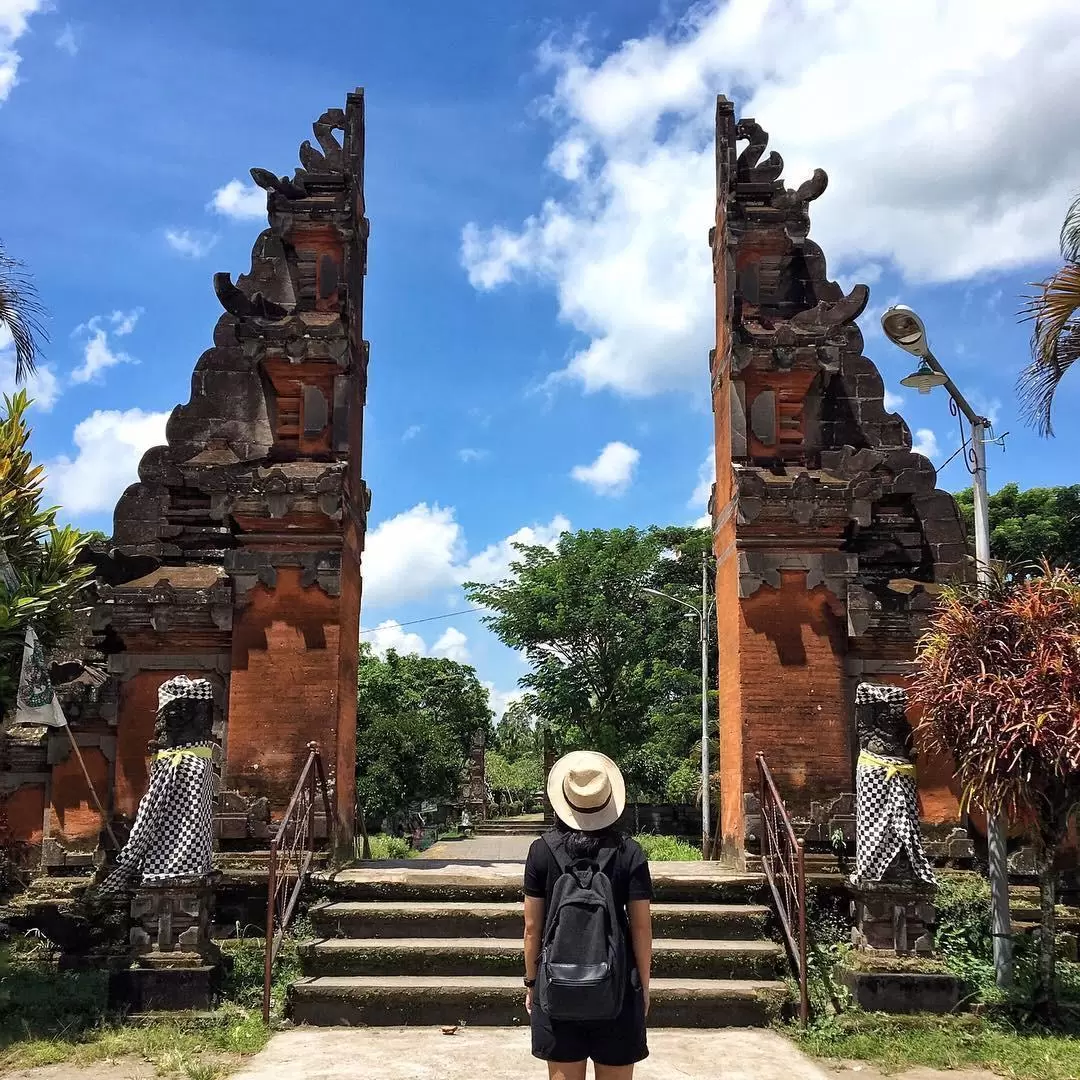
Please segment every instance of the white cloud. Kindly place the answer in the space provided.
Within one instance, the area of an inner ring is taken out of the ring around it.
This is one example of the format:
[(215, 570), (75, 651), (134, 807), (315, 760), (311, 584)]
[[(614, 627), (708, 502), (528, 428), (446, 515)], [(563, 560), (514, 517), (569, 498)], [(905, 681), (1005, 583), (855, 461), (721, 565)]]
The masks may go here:
[(137, 480), (137, 467), (142, 454), (151, 447), (165, 443), (165, 426), (169, 412), (145, 412), (137, 407), (123, 412), (115, 410), (97, 410), (75, 427), (72, 438), (78, 452), (74, 459), (62, 454), (46, 464), (46, 485), (50, 498), (62, 506), (69, 515), (111, 509), (127, 486)]
[(247, 184), (238, 179), (233, 179), (214, 192), (208, 208), (222, 215), (238, 221), (252, 220), (267, 217), (267, 192), (253, 184)]
[(216, 244), (219, 238), (215, 235), (188, 229), (170, 229), (165, 229), (165, 238), (170, 248), (182, 256), (194, 259), (205, 257)]
[(577, 465), (571, 471), (572, 478), (592, 488), (597, 495), (616, 496), (623, 494), (629, 486), (640, 458), (640, 452), (619, 440), (606, 445), (595, 461), (588, 465)]
[(458, 457), (464, 463), (471, 463), (480, 461), (486, 459), (490, 453), (486, 450), (471, 448), (464, 448), (458, 451)]
[(61, 392), (60, 382), (50, 364), (37, 362), (35, 373), (23, 382), (17, 385), (15, 379), (15, 354), (11, 332), (6, 326), (0, 326), (0, 395), (12, 395), (19, 390), (25, 389), (35, 406), (45, 412), (50, 411)]
[(404, 630), (399, 623), (393, 620), (387, 620), (380, 623), (370, 632), (365, 630), (363, 640), (370, 643), (373, 653), (383, 660), (391, 649), (401, 655), (427, 655), (427, 647), (422, 637), (418, 634)]
[[(89, 334), (83, 346), (83, 363), (71, 372), (71, 383), (80, 384), (98, 380), (103, 371), (122, 363), (136, 363), (131, 356), (110, 346), (109, 334), (119, 337), (132, 333), (143, 311), (142, 307), (126, 312), (117, 310), (106, 316), (96, 316), (75, 328), (72, 335)], [(108, 330), (105, 326), (106, 322), (111, 326)]]
[(402, 433), (402, 441), (405, 442), (410, 441), (422, 432), (422, 425), (411, 425)]
[(489, 706), (497, 723), (501, 720), (511, 705), (525, 697), (525, 692), (518, 689), (506, 691), (498, 690), (493, 682), (484, 681), (483, 685), (488, 690), (489, 698)]
[(470, 655), (467, 643), (467, 636), (457, 628), (448, 627), (435, 643), (432, 649), (434, 655), (464, 664), (470, 662)]
[[(687, 505), (693, 509), (707, 509), (712, 490), (712, 486), (715, 480), (715, 464), (714, 451), (711, 447), (698, 469), (697, 483)], [(710, 521), (707, 515), (704, 519), (706, 522)]]
[(900, 411), (904, 403), (904, 396), (893, 392), (886, 387), (884, 393), (884, 409), (892, 414)]
[(934, 462), (939, 456), (941, 452), (936, 435), (932, 429), (922, 428), (916, 431), (913, 440), (913, 451), (924, 456)]
[(76, 36), (75, 28), (71, 23), (67, 23), (55, 41), (55, 46), (62, 51), (73, 57), (79, 52), (79, 43)]
[(548, 168), (561, 179), (557, 193), (516, 228), (468, 223), (462, 234), (462, 260), (473, 286), (486, 291), (527, 276), (548, 282), (557, 294), (561, 318), (589, 338), (562, 373), (590, 391), (604, 388), (635, 396), (699, 384), (713, 319), (707, 232), (714, 200), (713, 100), (718, 90), (742, 102), (741, 115), (758, 117), (786, 162), (787, 184), (797, 186), (819, 165), (830, 173), (830, 191), (813, 205), (814, 235), (832, 261), (833, 273), (892, 264), (909, 282), (958, 280), (1055, 256), (1058, 230), (1080, 166), (1080, 6), (1073, 0), (950, 0), (910, 0), (900, 30), (892, 7), (877, 0), (787, 0), (781, 7), (754, 0), (696, 3), (682, 21), (603, 55), (589, 52), (581, 41), (564, 50), (548, 46), (541, 58), (555, 80), (546, 111), (554, 130)]
[(29, 17), (36, 13), (48, 10), (51, 5), (50, 0), (0, 0), (0, 105), (5, 101), (18, 81), (17, 74), (22, 58), (15, 48), (18, 39), (27, 31)]
[(494, 581), (506, 576), (510, 562), (516, 555), (511, 545), (515, 542), (553, 546), (560, 534), (569, 528), (568, 520), (558, 514), (548, 525), (523, 526), (513, 534), (470, 557), (467, 552), (463, 530), (455, 518), (454, 509), (421, 503), (381, 523), (367, 537), (362, 566), (364, 586), (363, 603), (367, 609), (411, 603), (457, 587), (466, 581)]

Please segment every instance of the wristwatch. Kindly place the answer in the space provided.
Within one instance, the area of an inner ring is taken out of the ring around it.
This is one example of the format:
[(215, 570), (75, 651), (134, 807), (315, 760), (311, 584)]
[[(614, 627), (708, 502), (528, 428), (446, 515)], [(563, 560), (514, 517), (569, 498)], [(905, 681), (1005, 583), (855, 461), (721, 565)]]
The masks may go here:
[(536, 979), (529, 979), (527, 977), (523, 979), (525, 988), (530, 989), (534, 988), (536, 983)]

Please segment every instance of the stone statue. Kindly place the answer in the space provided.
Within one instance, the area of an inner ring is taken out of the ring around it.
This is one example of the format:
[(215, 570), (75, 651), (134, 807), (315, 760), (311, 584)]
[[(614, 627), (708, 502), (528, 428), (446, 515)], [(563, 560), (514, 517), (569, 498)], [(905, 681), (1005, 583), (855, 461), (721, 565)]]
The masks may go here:
[(215, 789), (213, 722), (213, 688), (208, 680), (175, 676), (159, 687), (155, 737), (151, 745), (154, 755), (148, 788), (140, 803), (132, 832), (118, 859), (117, 867), (102, 886), (102, 892), (124, 892), (133, 887), (191, 883), (207, 878), (212, 870), (213, 827), (213, 804)]
[(856, 866), (852, 881), (856, 886), (886, 881), (894, 882), (911, 881), (933, 886), (936, 882), (922, 844), (919, 820), (914, 762), (911, 751), (911, 731), (906, 717), (907, 691), (901, 687), (863, 682), (858, 686), (855, 701), (856, 720), (860, 749), (856, 773)]

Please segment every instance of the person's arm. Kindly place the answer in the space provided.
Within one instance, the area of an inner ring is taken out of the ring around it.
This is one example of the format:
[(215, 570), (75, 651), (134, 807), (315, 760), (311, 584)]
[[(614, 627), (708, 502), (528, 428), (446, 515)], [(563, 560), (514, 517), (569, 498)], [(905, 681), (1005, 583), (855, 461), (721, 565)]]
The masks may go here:
[(650, 983), (653, 940), (651, 917), (651, 902), (645, 898), (629, 901), (628, 910), (632, 950), (642, 987), (646, 1015), (648, 1014), (650, 1001), (649, 989)]
[[(525, 924), (524, 945), (525, 979), (530, 982), (536, 981), (542, 940), (545, 912), (545, 898), (526, 895), (524, 907), (524, 920)], [(530, 986), (526, 991), (526, 1010), (531, 1013), (533, 992)]]

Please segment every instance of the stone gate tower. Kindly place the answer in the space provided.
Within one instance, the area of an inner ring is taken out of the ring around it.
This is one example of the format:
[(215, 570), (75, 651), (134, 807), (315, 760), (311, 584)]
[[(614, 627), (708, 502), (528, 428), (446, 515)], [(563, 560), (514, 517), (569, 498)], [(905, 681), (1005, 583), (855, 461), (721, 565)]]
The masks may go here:
[[(915, 452), (905, 420), (885, 409), (883, 381), (873, 363), (862, 355), (863, 338), (855, 322), (870, 298), (866, 285), (856, 285), (848, 295), (827, 277), (824, 254), (809, 237), (809, 204), (824, 192), (828, 179), (821, 169), (794, 191), (781, 181), (783, 161), (775, 151), (765, 157), (768, 135), (751, 119), (736, 121), (733, 104), (721, 96), (716, 115), (717, 214), (710, 235), (716, 296), (716, 346), (710, 361), (715, 422), (716, 478), (711, 506), (717, 571), (719, 666), (722, 854), (737, 865), (756, 830), (757, 753), (763, 753), (799, 825), (811, 839), (827, 840), (833, 827), (851, 828), (855, 753), (854, 692), (857, 681), (901, 682), (924, 624), (934, 585), (966, 572), (963, 526), (952, 496), (936, 488), (936, 469)], [(945, 762), (922, 761), (919, 768), (923, 811), (931, 826), (955, 824), (957, 809)]]
[(291, 179), (253, 168), (252, 177), (267, 193), (269, 225), (254, 242), (251, 270), (233, 283), (229, 274), (215, 274), (214, 289), (223, 309), (210, 347), (195, 364), (190, 402), (174, 409), (167, 426), (167, 445), (148, 450), (139, 466), (139, 481), (125, 492), (116, 507), (113, 542), (126, 564), (143, 572), (133, 581), (118, 570), (100, 589), (93, 620), (114, 677), (113, 701), (103, 704), (103, 718), (115, 731), (113, 812), (133, 815), (146, 784), (146, 748), (153, 731), (156, 688), (172, 674), (201, 674), (216, 683), (223, 754), (223, 796), (218, 828), (223, 839), (264, 838), (268, 816), (283, 812), (312, 740), (320, 745), (333, 777), (339, 839), (351, 838), (355, 795), (356, 676), (361, 585), (360, 562), (369, 497), (360, 472), (368, 347), (362, 336), (362, 308), (368, 232), (363, 193), (364, 117), (362, 90), (314, 123), (316, 146), (303, 142), (300, 167)]

